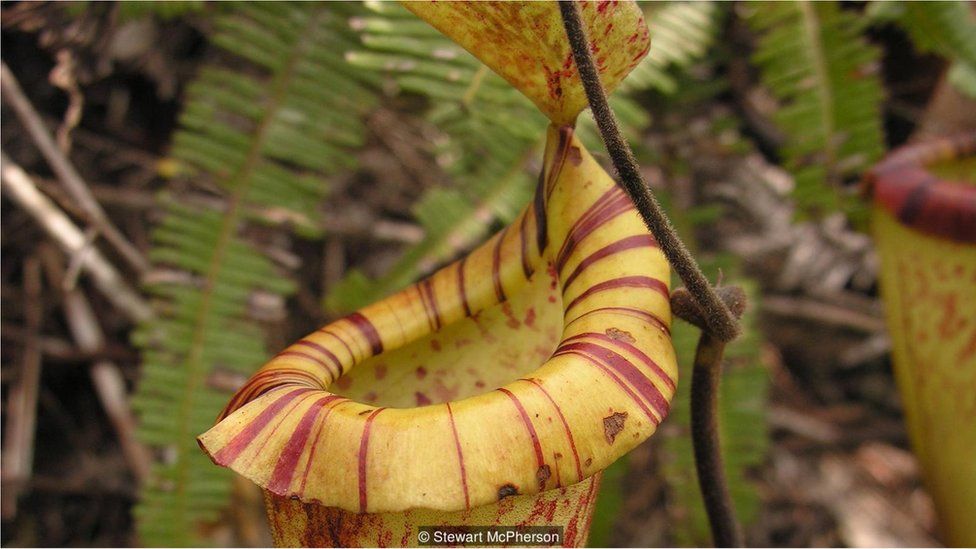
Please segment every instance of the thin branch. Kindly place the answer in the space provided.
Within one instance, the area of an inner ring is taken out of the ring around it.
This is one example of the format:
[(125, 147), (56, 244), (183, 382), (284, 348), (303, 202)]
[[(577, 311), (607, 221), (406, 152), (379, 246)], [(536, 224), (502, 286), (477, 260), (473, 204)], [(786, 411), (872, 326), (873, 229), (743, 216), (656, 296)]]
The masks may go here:
[(17, 499), (31, 475), (33, 459), (37, 407), (42, 361), (40, 345), (40, 334), (43, 317), (42, 295), (42, 283), (39, 260), (34, 254), (25, 260), (23, 269), (25, 330), (28, 334), (24, 341), (21, 367), (16, 382), (11, 385), (5, 412), (6, 420), (3, 453), (3, 475), (4, 487), (0, 512), (5, 520), (12, 518), (17, 513)]
[[(137, 482), (141, 484), (149, 477), (152, 458), (147, 449), (136, 437), (136, 420), (129, 405), (124, 377), (116, 364), (108, 360), (102, 359), (94, 361), (89, 372), (97, 395), (117, 435), (124, 458)], [(104, 347), (106, 342), (98, 320), (88, 300), (80, 290), (75, 289), (65, 290), (63, 304), (65, 314), (70, 332), (82, 351), (95, 352)], [(65, 266), (54, 249), (46, 245), (42, 252), (49, 252), (43, 255), (49, 274), (58, 282), (65, 277)], [(58, 287), (64, 287), (64, 283), (58, 283)]]
[(735, 518), (735, 511), (728, 489), (720, 445), (718, 415), (718, 399), (722, 359), (726, 343), (712, 337), (708, 331), (702, 331), (696, 351), (693, 368), (691, 394), (691, 426), (697, 476), (712, 532), (715, 547), (744, 547), (742, 529)]
[(559, 2), (565, 29), (588, 100), (606, 147), (623, 186), (630, 196), (645, 223), (658, 241), (664, 253), (688, 288), (674, 291), (671, 306), (676, 314), (702, 329), (694, 364), (691, 402), (692, 432), (699, 482), (716, 546), (744, 546), (741, 529), (736, 520), (724, 473), (718, 429), (718, 389), (721, 373), (721, 362), (726, 342), (733, 340), (741, 331), (737, 318), (745, 308), (745, 294), (738, 288), (721, 288), (722, 295), (712, 287), (681, 240), (644, 181), (630, 147), (622, 136), (591, 56), (589, 45), (576, 1)]
[[(718, 419), (718, 400), (722, 361), (726, 343), (714, 337), (707, 328), (705, 311), (697, 305), (692, 295), (683, 287), (673, 291), (671, 305), (675, 315), (701, 329), (701, 333), (693, 366), (691, 394), (691, 429), (697, 475), (712, 533), (714, 545), (718, 547), (744, 547), (742, 529), (736, 519), (734, 507), (728, 489), (721, 450)], [(746, 296), (743, 290), (736, 286), (718, 288), (717, 293), (736, 318), (740, 317), (746, 306)]]
[(576, 1), (559, 2), (564, 25), (578, 70), (593, 114), (622, 186), (630, 196), (643, 220), (659, 243), (664, 254), (703, 310), (712, 336), (722, 341), (732, 341), (740, 332), (740, 327), (735, 317), (718, 296), (677, 234), (668, 218), (645, 183), (631, 149), (621, 134), (615, 116), (607, 103), (607, 98), (591, 55), (589, 46)]
[(0, 62), (0, 84), (4, 101), (11, 105), (33, 141), (70, 194), (86, 212), (90, 221), (106, 239), (125, 259), (136, 272), (141, 275), (150, 269), (150, 265), (141, 253), (121, 232), (111, 221), (93, 196), (87, 185), (69, 160), (58, 146), (40, 117), (24, 93), (12, 72), (5, 63)]
[(88, 243), (84, 234), (53, 202), (40, 192), (25, 171), (9, 159), (5, 153), (0, 152), (0, 179), (5, 196), (9, 197), (35, 218), (42, 227), (71, 258), (78, 258), (83, 270), (90, 274), (97, 288), (119, 309), (134, 321), (142, 321), (152, 316), (152, 309), (129, 285), (114, 266), (109, 262), (99, 250)]

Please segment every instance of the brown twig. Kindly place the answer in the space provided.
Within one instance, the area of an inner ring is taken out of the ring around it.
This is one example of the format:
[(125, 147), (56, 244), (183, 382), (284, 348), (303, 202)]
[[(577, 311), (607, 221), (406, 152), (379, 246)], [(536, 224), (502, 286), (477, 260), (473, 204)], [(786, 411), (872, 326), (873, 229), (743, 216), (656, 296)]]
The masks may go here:
[(37, 406), (41, 369), (40, 333), (43, 315), (40, 263), (37, 257), (32, 255), (25, 260), (23, 274), (25, 327), (29, 335), (24, 341), (21, 368), (16, 382), (10, 387), (6, 412), (6, 430), (4, 434), (3, 471), (4, 486), (0, 513), (6, 521), (17, 513), (17, 499), (26, 482), (30, 479), (32, 468)]
[[(108, 346), (91, 351), (83, 351), (79, 349), (70, 341), (52, 335), (41, 335), (39, 339), (39, 346), (46, 363), (71, 363), (88, 362), (99, 359), (118, 360), (132, 360), (137, 356), (134, 352), (120, 345)], [(0, 336), (5, 341), (11, 341), (21, 344), (31, 337), (30, 332), (20, 324), (2, 323), (0, 327)]]
[(564, 25), (576, 65), (592, 111), (622, 187), (627, 191), (643, 220), (657, 240), (663, 252), (699, 305), (704, 310), (709, 331), (713, 337), (726, 342), (734, 339), (740, 332), (738, 321), (716, 293), (675, 231), (670, 221), (644, 181), (633, 153), (621, 133), (615, 116), (608, 103), (606, 95), (590, 51), (589, 45), (576, 2), (559, 2)]
[(82, 269), (89, 273), (96, 286), (113, 304), (134, 321), (142, 321), (152, 316), (152, 309), (129, 285), (114, 266), (105, 258), (97, 248), (88, 243), (84, 234), (54, 203), (39, 191), (27, 173), (0, 151), (0, 179), (4, 193), (27, 211), (70, 257), (79, 262)]
[(0, 62), (0, 86), (5, 101), (11, 105), (33, 141), (52, 169), (72, 196), (89, 216), (89, 220), (140, 276), (150, 268), (148, 261), (134, 245), (130, 243), (108, 217), (70, 161), (58, 146), (40, 117), (20, 87), (15, 77), (5, 63)]
[(795, 320), (809, 320), (825, 326), (836, 327), (852, 330), (863, 333), (872, 334), (884, 332), (885, 328), (884, 320), (880, 314), (872, 314), (860, 311), (852, 306), (846, 307), (811, 298), (795, 297), (783, 295), (768, 295), (763, 298), (761, 307), (764, 313)]
[[(123, 455), (138, 483), (145, 481), (150, 473), (151, 457), (148, 451), (136, 438), (136, 422), (127, 399), (125, 381), (118, 366), (112, 362), (104, 359), (95, 361), (91, 366), (90, 375), (99, 400), (114, 429), (119, 440)], [(63, 303), (65, 315), (70, 332), (81, 350), (92, 352), (104, 347), (105, 339), (97, 318), (86, 297), (76, 288), (64, 290)], [(56, 287), (64, 288), (65, 266), (54, 248), (46, 247), (41, 249), (49, 275), (56, 283)]]
[(84, 97), (75, 76), (76, 66), (75, 56), (71, 49), (66, 48), (59, 51), (56, 56), (57, 64), (52, 70), (49, 78), (51, 83), (63, 90), (68, 97), (69, 101), (63, 120), (56, 133), (58, 145), (65, 155), (70, 154), (72, 143), (72, 132), (80, 123), (83, 111)]

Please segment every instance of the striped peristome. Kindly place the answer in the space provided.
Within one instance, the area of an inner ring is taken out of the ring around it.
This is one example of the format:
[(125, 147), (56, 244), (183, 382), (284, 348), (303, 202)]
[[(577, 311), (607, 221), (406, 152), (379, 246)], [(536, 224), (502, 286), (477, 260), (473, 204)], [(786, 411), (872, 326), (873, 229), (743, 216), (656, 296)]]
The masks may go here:
[(976, 244), (976, 186), (972, 182), (941, 178), (932, 173), (930, 166), (943, 162), (972, 157), (976, 152), (976, 130), (898, 149), (873, 168), (866, 177), (875, 204), (893, 216), (902, 224), (929, 235), (962, 243)]
[(590, 478), (652, 434), (668, 412), (676, 381), (675, 359), (670, 341), (669, 266), (624, 193), (581, 145), (570, 127), (549, 127), (545, 161), (534, 199), (514, 222), (472, 253), (411, 287), (315, 331), (271, 359), (231, 400), (217, 425), (198, 439), (215, 463), (233, 469), (268, 490), (272, 505), (281, 507), (288, 498), (351, 514), (389, 513), (421, 508), (449, 512), (472, 510), (507, 498), (569, 488)]

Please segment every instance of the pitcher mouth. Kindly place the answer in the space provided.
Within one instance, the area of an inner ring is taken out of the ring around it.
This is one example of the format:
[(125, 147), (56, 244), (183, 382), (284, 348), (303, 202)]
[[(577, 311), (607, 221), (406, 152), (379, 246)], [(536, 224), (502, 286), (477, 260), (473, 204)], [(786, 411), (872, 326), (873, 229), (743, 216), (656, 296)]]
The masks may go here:
[(895, 217), (899, 222), (929, 235), (963, 243), (976, 243), (976, 182), (958, 180), (954, 177), (942, 178), (938, 172), (938, 163), (976, 156), (976, 132), (929, 142), (905, 146), (893, 152), (868, 173), (865, 179), (875, 204)]
[(401, 347), (367, 359), (336, 380), (329, 389), (339, 395), (371, 405), (400, 408), (418, 407), (457, 401), (491, 391), (528, 376), (551, 357), (561, 339), (563, 327), (562, 299), (556, 274), (547, 263), (538, 268), (533, 267), (533, 273), (521, 288), (509, 288), (505, 300), (446, 325), (438, 323), (440, 305), (432, 288), (423, 292), (432, 326), (435, 331)]
[[(550, 127), (544, 168), (534, 200), (510, 226), (466, 257), (412, 287), (316, 331), (276, 356), (240, 390), (217, 425), (198, 439), (214, 463), (232, 468), (272, 493), (358, 512), (400, 511), (415, 508), (453, 511), (483, 505), (513, 494), (530, 494), (572, 485), (598, 472), (652, 434), (668, 412), (677, 374), (670, 338), (669, 268), (627, 197), (578, 142), (571, 128)], [(469, 365), (452, 357), (490, 363), (514, 356), (511, 367), (473, 367), (474, 376), (464, 377)], [(451, 383), (470, 385), (451, 391)]]

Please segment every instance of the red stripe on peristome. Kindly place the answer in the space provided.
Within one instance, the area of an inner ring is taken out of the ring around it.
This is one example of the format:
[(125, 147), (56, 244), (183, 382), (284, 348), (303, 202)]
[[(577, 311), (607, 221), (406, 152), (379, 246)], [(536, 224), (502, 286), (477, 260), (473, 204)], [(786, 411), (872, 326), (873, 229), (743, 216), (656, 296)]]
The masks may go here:
[(652, 234), (641, 234), (624, 238), (608, 245), (592, 253), (581, 261), (563, 283), (563, 292), (565, 295), (566, 290), (579, 275), (589, 266), (599, 260), (617, 253), (628, 250), (643, 247), (658, 247), (657, 243)]
[(555, 189), (555, 182), (559, 177), (561, 173), (568, 155), (569, 147), (572, 141), (573, 132), (573, 128), (568, 126), (564, 126), (559, 129), (559, 140), (546, 181), (546, 200), (550, 198)]
[(567, 235), (556, 257), (556, 270), (561, 272), (578, 244), (594, 231), (609, 221), (633, 208), (632, 202), (620, 187), (614, 186), (609, 189), (576, 220)]
[(365, 421), (358, 457), (358, 477), (360, 508), (360, 513), (365, 513), (367, 506), (367, 484), (366, 480), (368, 443), (372, 423), (375, 417), (386, 408), (378, 408), (369, 415)]
[(351, 362), (355, 362), (358, 360), (355, 354), (347, 342), (342, 338), (340, 336), (325, 328), (323, 328), (317, 331), (330, 336), (337, 340), (346, 350), (349, 353)]
[(314, 462), (315, 453), (318, 448), (318, 442), (324, 430), (327, 419), (334, 409), (340, 404), (344, 402), (349, 402), (348, 398), (338, 398), (333, 405), (327, 408), (324, 415), (319, 423), (319, 427), (313, 440), (312, 441), (308, 459), (305, 465), (299, 489), (300, 494), (304, 492), (309, 473)]
[(925, 173), (921, 172), (918, 180), (910, 183), (910, 191), (905, 195), (901, 205), (897, 212), (897, 217), (902, 223), (910, 226), (914, 224), (924, 210), (933, 186), (938, 181), (936, 177)]
[(289, 415), (291, 415), (295, 409), (302, 405), (303, 402), (310, 397), (314, 397), (314, 395), (304, 395), (288, 409), (279, 414), (279, 420), (263, 439), (260, 445), (255, 451), (247, 465), (249, 468), (259, 456), (262, 456), (265, 448), (273, 438), (278, 429), (284, 424)]
[(299, 351), (294, 351), (286, 350), (277, 354), (274, 358), (283, 357), (298, 357), (312, 362), (320, 366), (329, 372), (333, 380), (340, 374), (336, 371), (335, 371), (321, 358)]
[(426, 293), (422, 284), (419, 283), (414, 286), (419, 296), (421, 304), (423, 305), (425, 316), (428, 322), (428, 326), (432, 332), (435, 330), (435, 326), (427, 299)]
[(553, 357), (558, 356), (572, 355), (580, 357), (599, 369), (619, 386), (641, 409), (650, 421), (657, 426), (663, 418), (659, 418), (635, 392), (621, 379), (606, 366), (587, 354), (574, 350), (570, 349), (568, 350), (558, 350), (553, 353)]
[(507, 395), (511, 400), (519, 412), (532, 441), (537, 460), (538, 467), (542, 468), (545, 464), (542, 450), (540, 440), (528, 414), (519, 399), (510, 391), (504, 388), (497, 389)]
[(325, 405), (342, 397), (335, 395), (328, 395), (314, 402), (303, 415), (280, 453), (274, 470), (266, 487), (270, 491), (279, 495), (286, 495), (286, 492), (292, 481), (299, 459), (307, 445), (309, 434), (315, 422)]
[(546, 213), (545, 209), (544, 180), (544, 168), (540, 173), (533, 201), (533, 207), (536, 229), (536, 242), (539, 255), (542, 256), (548, 242), (548, 233)]
[(276, 368), (265, 370), (256, 374), (250, 379), (237, 391), (217, 419), (218, 422), (244, 405), (273, 389), (287, 385), (299, 383), (312, 388), (323, 389), (322, 381), (307, 371), (291, 368)]
[[(571, 429), (560, 407), (543, 386), (535, 380), (523, 377), (523, 381), (527, 381), (537, 387), (546, 397), (554, 408), (564, 427), (574, 458), (577, 475), (576, 482), (579, 482), (583, 477), (580, 460)], [(558, 475), (559, 468), (557, 463), (556, 470)], [(557, 484), (560, 483), (557, 476)]]
[(528, 279), (533, 275), (533, 269), (529, 262), (528, 249), (527, 232), (526, 225), (528, 217), (527, 213), (523, 212), (520, 221), (519, 235), (520, 241), (520, 246), (521, 262), (525, 278)]
[(374, 325), (360, 312), (354, 312), (345, 318), (357, 328), (366, 339), (371, 349), (372, 356), (380, 355), (383, 351), (383, 346), (381, 338)]
[(295, 343), (295, 345), (302, 345), (311, 348), (327, 357), (336, 367), (335, 373), (336, 377), (341, 376), (343, 369), (343, 367), (337, 356), (329, 349), (321, 345), (307, 339), (303, 339)]
[(236, 435), (222, 448), (211, 456), (215, 463), (222, 466), (229, 466), (257, 436), (283, 408), (296, 398), (315, 389), (307, 388), (298, 388), (281, 396), (247, 424), (245, 428)]
[[(574, 514), (567, 525), (564, 546), (569, 547), (577, 547), (576, 538), (582, 531), (584, 539), (577, 545), (584, 545), (586, 540), (585, 538), (589, 531), (590, 521), (593, 515), (590, 511), (591, 503), (599, 486), (598, 478), (591, 478), (590, 487), (588, 488), (585, 496), (577, 496)], [(584, 521), (581, 529), (578, 521), (583, 517)]]
[(976, 186), (963, 183), (939, 180), (921, 167), (905, 166), (902, 170), (884, 174), (878, 178), (875, 188), (874, 202), (895, 216), (902, 224), (931, 235), (965, 243), (976, 242)]
[(450, 403), (445, 403), (448, 413), (455, 444), (456, 451), (459, 463), (461, 482), (465, 499), (465, 509), (470, 509), (469, 488), (468, 490), (466, 468), (461, 445), (459, 438)]
[(567, 312), (584, 299), (596, 293), (608, 290), (627, 287), (634, 288), (648, 288), (656, 291), (669, 300), (669, 291), (666, 284), (662, 280), (644, 276), (630, 276), (605, 281), (594, 285), (575, 298), (566, 308)]
[(282, 409), (298, 397), (315, 389), (303, 387), (284, 394), (262, 411), (253, 419), (222, 448), (217, 453), (212, 455), (214, 462), (228, 468), (254, 440), (261, 432)]
[(650, 370), (655, 373), (666, 386), (673, 391), (675, 387), (674, 381), (657, 363), (642, 351), (630, 343), (613, 338), (603, 333), (596, 333), (592, 332), (588, 333), (579, 334), (565, 340), (566, 342), (579, 340), (585, 338), (591, 338), (599, 340), (604, 343), (616, 346), (634, 355)]
[(566, 351), (574, 351), (605, 362), (609, 367), (622, 376), (650, 403), (661, 418), (665, 417), (669, 410), (670, 404), (660, 391), (646, 375), (623, 356), (597, 344), (583, 341), (561, 344), (554, 354)]
[(962, 181), (943, 180), (929, 170), (929, 166), (940, 161), (969, 157), (976, 154), (976, 131), (924, 143), (912, 144), (900, 148), (891, 153), (865, 176), (866, 182), (871, 186), (874, 203), (896, 217), (902, 224), (929, 235), (964, 243), (976, 243), (976, 186)]
[(428, 278), (421, 282), (420, 284), (424, 294), (426, 294), (426, 298), (425, 307), (429, 303), (428, 313), (432, 320), (433, 328), (435, 331), (440, 330), (442, 323), (434, 289), (432, 283), (431, 279)]
[(568, 326), (577, 321), (591, 314), (604, 313), (608, 312), (628, 315), (639, 319), (653, 325), (661, 330), (670, 337), (670, 328), (657, 316), (637, 308), (627, 307), (602, 307), (587, 311), (572, 319), (564, 324)]
[(458, 267), (458, 278), (457, 283), (461, 301), (466, 317), (472, 316), (472, 313), (468, 299), (465, 286), (464, 268), (467, 260), (467, 255), (457, 263)]
[(272, 389), (286, 385), (297, 384), (317, 389), (325, 388), (320, 378), (308, 371), (296, 368), (275, 367), (255, 374), (235, 395), (232, 403), (240, 403), (234, 410), (262, 395)]
[[(593, 504), (593, 500), (600, 486), (600, 479), (594, 479), (589, 489), (587, 494), (585, 506), (590, 508)], [(583, 531), (588, 533), (591, 527), (594, 514), (593, 512), (587, 512), (584, 520)]]
[(492, 278), (496, 296), (499, 302), (505, 301), (506, 298), (501, 279), (501, 249), (509, 227), (505, 227), (499, 235), (496, 243), (493, 249), (492, 262)]

